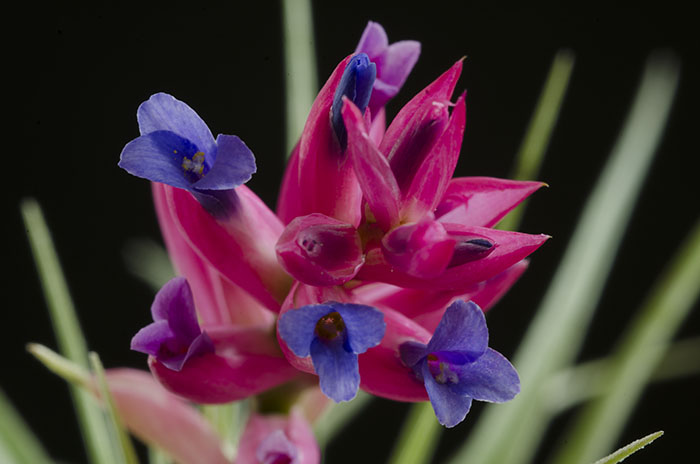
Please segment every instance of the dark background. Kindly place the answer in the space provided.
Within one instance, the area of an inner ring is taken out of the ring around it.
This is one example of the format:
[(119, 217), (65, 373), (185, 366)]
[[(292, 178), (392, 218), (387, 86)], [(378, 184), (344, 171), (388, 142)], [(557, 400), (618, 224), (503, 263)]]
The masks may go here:
[[(5, 90), (5, 114), (12, 121), (5, 133), (4, 227), (11, 238), (2, 255), (12, 279), (3, 279), (2, 348), (6, 360), (0, 375), (1, 385), (55, 458), (76, 463), (85, 460), (64, 382), (48, 372), (23, 350), (28, 341), (56, 347), (17, 208), (20, 198), (33, 195), (44, 207), (91, 350), (99, 352), (106, 366), (146, 367), (144, 356), (128, 351), (130, 337), (148, 321), (152, 291), (126, 271), (121, 252), (128, 239), (135, 237), (159, 238), (147, 183), (116, 168), (122, 145), (138, 135), (135, 114), (138, 105), (158, 90), (170, 93), (194, 107), (214, 132), (238, 134), (257, 154), (258, 172), (249, 184), (271, 207), (275, 201), (284, 161), (284, 76), (279, 2), (230, 2), (183, 6), (172, 2), (144, 4), (136, 8), (98, 3), (23, 4), (19, 13), (6, 14), (3, 74), (11, 79)], [(506, 177), (555, 51), (564, 46), (574, 51), (577, 58), (570, 89), (540, 178), (551, 186), (535, 195), (520, 230), (554, 236), (533, 258), (531, 269), (489, 316), (492, 346), (507, 355), (512, 355), (561, 257), (580, 210), (619, 131), (650, 50), (661, 47), (673, 50), (682, 61), (683, 72), (672, 116), (591, 328), (581, 360), (606, 355), (668, 260), (698, 216), (697, 148), (695, 143), (698, 70), (691, 39), (696, 39), (688, 14), (667, 1), (654, 8), (615, 8), (583, 2), (565, 7), (529, 7), (474, 6), (467, 2), (423, 2), (419, 8), (404, 2), (315, 2), (313, 7), (320, 84), (341, 59), (353, 50), (368, 19), (383, 23), (391, 41), (413, 38), (422, 42), (422, 56), (402, 92), (389, 107), (389, 115), (460, 57), (468, 56), (458, 90), (468, 88), (466, 136), (457, 174)], [(625, 443), (662, 428), (667, 434), (635, 458), (634, 462), (656, 462), (691, 448), (700, 411), (697, 401), (700, 379), (697, 375), (648, 387), (620, 442)], [(384, 462), (407, 406), (377, 399), (371, 413), (355, 421), (329, 450), (326, 462)], [(441, 462), (469, 430), (484, 405), (477, 403), (464, 424), (445, 433), (435, 462)], [(570, 414), (558, 420), (536, 461), (545, 459)], [(696, 310), (682, 327), (679, 338), (700, 334), (700, 321)]]

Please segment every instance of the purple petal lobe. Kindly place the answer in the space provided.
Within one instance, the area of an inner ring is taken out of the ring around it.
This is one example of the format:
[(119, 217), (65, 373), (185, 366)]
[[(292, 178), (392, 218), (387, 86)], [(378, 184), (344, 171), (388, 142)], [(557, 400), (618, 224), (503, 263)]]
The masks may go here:
[(371, 58), (375, 57), (384, 52), (388, 46), (388, 38), (386, 32), (380, 24), (372, 21), (369, 21), (362, 35), (355, 51), (357, 53), (366, 53)]
[(462, 351), (472, 353), (475, 357), (481, 355), (488, 347), (488, 331), (483, 313), (479, 307), (472, 302), (466, 302), (462, 300), (457, 300), (448, 307), (434, 334), (427, 347), (427, 352), (440, 351)]
[[(400, 345), (399, 348), (400, 357), (403, 363), (408, 366), (414, 368), (427, 354), (425, 345), (421, 343), (412, 341), (408, 341)], [(420, 369), (417, 369), (417, 373), (421, 373)]]
[(217, 147), (216, 158), (210, 170), (204, 177), (192, 186), (199, 190), (223, 190), (232, 189), (247, 182), (256, 171), (255, 157), (252, 152), (238, 136), (219, 134), (216, 140)]
[(365, 305), (346, 303), (336, 303), (332, 306), (341, 316), (346, 328), (348, 335), (347, 343), (351, 351), (356, 354), (364, 353), (366, 350), (379, 344), (383, 337), (386, 329), (383, 313), (373, 307)]
[(310, 352), (314, 368), (319, 377), (320, 388), (325, 395), (337, 402), (352, 400), (356, 395), (360, 381), (359, 370), (357, 360), (357, 354), (346, 351), (343, 346), (343, 340), (337, 338), (328, 342), (315, 338), (311, 344)]
[(427, 392), (439, 423), (449, 428), (453, 427), (463, 421), (470, 409), (472, 400), (470, 397), (464, 396), (452, 391), (449, 386), (438, 383), (431, 373), (428, 363), (424, 362), (422, 365), (422, 374)]
[(459, 383), (449, 386), (454, 392), (471, 397), (478, 400), (498, 403), (508, 401), (514, 398), (520, 391), (520, 384), (518, 375), (514, 367), (504, 356), (489, 347), (479, 358), (472, 362), (459, 365), (453, 365), (453, 369), (459, 378)]
[(135, 176), (162, 183), (187, 190), (191, 190), (191, 185), (200, 179), (207, 167), (204, 161), (204, 156), (197, 146), (190, 141), (170, 131), (156, 131), (137, 138), (128, 143), (124, 148), (120, 156), (119, 166), (131, 174)]
[(189, 140), (198, 147), (208, 156), (215, 156), (216, 148), (214, 137), (206, 124), (195, 111), (186, 104), (165, 93), (157, 93), (141, 104), (137, 113), (137, 117), (141, 134), (145, 135), (155, 131), (167, 130)]
[(266, 438), (261, 442), (257, 449), (256, 456), (260, 464), (294, 464), (298, 463), (298, 452), (296, 446), (288, 439), (283, 430), (279, 429), (274, 431)]
[(363, 53), (359, 53), (352, 58), (348, 63), (344, 71), (339, 84), (335, 92), (331, 112), (331, 122), (341, 147), (344, 151), (347, 143), (347, 134), (341, 112), (343, 101), (343, 97), (347, 97), (351, 101), (360, 109), (361, 113), (363, 113), (369, 102), (376, 75), (376, 68), (375, 64), (370, 62), (369, 57)]
[(132, 338), (131, 349), (154, 356), (157, 360), (170, 369), (180, 371), (189, 358), (214, 352), (214, 344), (207, 334), (201, 331), (197, 321), (191, 289), (184, 278), (176, 277), (164, 285), (155, 298), (151, 311), (154, 322), (142, 329)]
[(289, 311), (281, 315), (278, 322), (278, 329), (280, 336), (296, 356), (303, 357), (309, 356), (312, 342), (316, 337), (315, 331), (317, 324), (321, 318), (335, 311), (332, 305), (328, 304), (318, 304), (303, 306)]

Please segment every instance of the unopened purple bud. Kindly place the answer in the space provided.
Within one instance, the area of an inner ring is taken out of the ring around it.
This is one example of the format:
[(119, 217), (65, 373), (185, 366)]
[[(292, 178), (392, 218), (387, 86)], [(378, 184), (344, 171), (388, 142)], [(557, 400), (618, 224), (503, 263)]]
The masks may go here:
[(457, 242), (454, 248), (454, 252), (450, 261), (448, 267), (452, 267), (457, 266), (486, 257), (495, 249), (494, 244), (489, 240), (482, 238), (457, 238)]
[(317, 286), (328, 286), (341, 284), (353, 278), (364, 262), (364, 256), (362, 252), (361, 241), (356, 229), (351, 225), (318, 213), (295, 218), (287, 227), (278, 240), (276, 247), (277, 256), (280, 263), (288, 273), (298, 280), (307, 284)]
[(345, 128), (341, 112), (343, 101), (343, 97), (347, 97), (351, 101), (364, 113), (370, 99), (374, 82), (376, 77), (376, 67), (365, 53), (357, 53), (348, 63), (345, 69), (340, 82), (335, 92), (331, 112), (331, 122), (335, 133), (342, 149), (344, 150), (347, 144), (347, 132)]

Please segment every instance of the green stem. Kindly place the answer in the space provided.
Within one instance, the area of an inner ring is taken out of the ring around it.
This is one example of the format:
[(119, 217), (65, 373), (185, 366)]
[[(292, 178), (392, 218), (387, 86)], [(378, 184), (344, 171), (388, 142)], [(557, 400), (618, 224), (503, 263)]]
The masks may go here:
[(20, 464), (48, 464), (52, 462), (50, 458), (39, 441), (34, 435), (22, 418), (12, 405), (9, 399), (0, 388), (0, 462)]
[(373, 397), (359, 390), (357, 395), (352, 401), (348, 402), (330, 405), (326, 410), (314, 424), (314, 432), (317, 442), (322, 450), (347, 424), (370, 404)]

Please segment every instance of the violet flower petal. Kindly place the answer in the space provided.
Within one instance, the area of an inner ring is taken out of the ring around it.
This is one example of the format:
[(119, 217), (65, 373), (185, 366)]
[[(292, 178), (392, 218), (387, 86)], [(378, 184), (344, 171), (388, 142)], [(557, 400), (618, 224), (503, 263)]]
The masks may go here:
[(183, 102), (166, 93), (158, 93), (153, 95), (139, 106), (137, 113), (139, 128), (142, 135), (148, 134), (155, 131), (166, 130), (170, 131), (189, 140), (213, 160), (216, 156), (216, 145), (213, 135), (206, 124), (193, 109)]
[(456, 365), (451, 366), (459, 378), (459, 382), (448, 386), (455, 392), (461, 395), (465, 395), (477, 400), (499, 403), (508, 401), (514, 398), (520, 391), (520, 384), (519, 377), (514, 367), (503, 355), (489, 347), (480, 357), (474, 361), (460, 366)]
[(197, 319), (193, 296), (188, 283), (184, 277), (175, 277), (166, 283), (155, 296), (154, 301), (151, 307), (151, 313), (154, 321), (161, 321), (166, 320), (175, 335), (192, 340), (201, 333)]
[(378, 23), (371, 21), (369, 21), (362, 35), (355, 51), (357, 53), (366, 53), (371, 58), (379, 55), (387, 49), (388, 45), (388, 37), (383, 27)]
[(332, 305), (328, 304), (315, 304), (293, 309), (283, 314), (278, 321), (278, 330), (281, 337), (296, 356), (305, 357), (310, 355), (310, 348), (313, 340), (316, 336), (315, 333), (316, 325), (322, 317), (334, 311)]
[(157, 354), (164, 340), (175, 338), (175, 335), (169, 326), (168, 321), (166, 320), (161, 320), (150, 324), (142, 328), (131, 338), (130, 349), (140, 352), (153, 355)]
[(374, 307), (364, 305), (347, 303), (337, 303), (332, 306), (341, 316), (348, 332), (347, 344), (353, 353), (359, 354), (379, 344), (384, 335), (386, 328), (383, 314)]
[(118, 165), (132, 175), (186, 190), (191, 190), (191, 184), (200, 178), (195, 174), (183, 169), (183, 160), (187, 159), (191, 160), (199, 150), (197, 146), (186, 139), (170, 131), (155, 131), (137, 138), (128, 143), (122, 151)]
[(422, 362), (421, 370), (427, 392), (439, 423), (449, 428), (451, 428), (463, 421), (470, 409), (472, 401), (470, 397), (461, 395), (455, 392), (447, 385), (441, 384), (436, 381), (430, 371), (427, 360)]
[(232, 189), (247, 182), (256, 171), (255, 157), (252, 152), (239, 137), (232, 135), (219, 134), (216, 140), (217, 146), (217, 154), (216, 159), (209, 172), (201, 179), (194, 184), (193, 188), (200, 190), (225, 190)]
[(310, 352), (314, 368), (319, 377), (320, 388), (325, 395), (336, 402), (349, 401), (355, 397), (360, 383), (360, 377), (356, 353), (349, 352), (344, 349), (342, 340), (334, 340), (327, 344), (315, 337), (310, 346)]
[(484, 315), (480, 308), (472, 302), (466, 302), (462, 300), (457, 300), (448, 307), (441, 321), (426, 348), (426, 352), (441, 351), (463, 351), (478, 356), (484, 353), (488, 346), (488, 331)]

